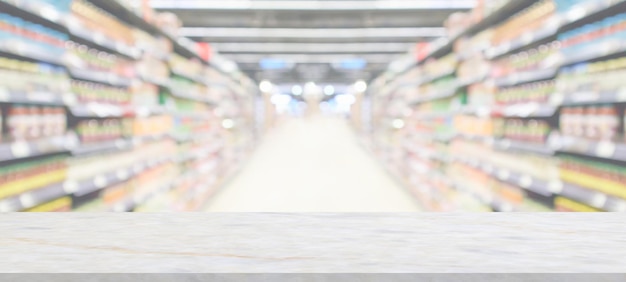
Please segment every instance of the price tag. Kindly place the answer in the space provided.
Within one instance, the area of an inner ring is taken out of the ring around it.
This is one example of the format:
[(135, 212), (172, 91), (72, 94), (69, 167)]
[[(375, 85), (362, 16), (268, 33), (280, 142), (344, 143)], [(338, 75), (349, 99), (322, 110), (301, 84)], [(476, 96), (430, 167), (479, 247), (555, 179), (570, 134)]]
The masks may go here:
[(625, 201), (621, 201), (617, 203), (616, 202), (616, 206), (614, 210), (617, 212), (626, 212), (626, 203)]
[(70, 181), (66, 181), (63, 185), (63, 189), (66, 194), (72, 194), (77, 192), (79, 187), (78, 186), (77, 182), (69, 180)]
[(35, 206), (36, 204), (36, 202), (33, 196), (29, 193), (25, 193), (25, 194), (20, 195), (19, 199), (21, 204), (24, 208), (30, 208)]
[(528, 117), (535, 113), (539, 110), (539, 105), (537, 104), (527, 104), (520, 108), (520, 117)]
[(566, 14), (566, 18), (569, 22), (573, 22), (578, 20), (586, 16), (587, 14), (587, 9), (583, 8), (585, 7), (578, 6), (578, 7), (572, 9)]
[(11, 96), (6, 88), (7, 87), (0, 87), (0, 102), (10, 102), (11, 98)]
[(503, 181), (507, 181), (510, 177), (510, 172), (508, 170), (502, 169), (498, 171), (498, 176), (497, 174), (498, 179), (499, 179)]
[(506, 53), (510, 51), (512, 47), (511, 42), (507, 42), (503, 44), (500, 47), (496, 48), (495, 55), (496, 56), (498, 56)]
[(94, 185), (98, 188), (103, 188), (107, 186), (108, 184), (106, 177), (102, 176), (97, 176), (94, 180)]
[(622, 87), (618, 92), (617, 99), (618, 102), (626, 102), (626, 87)]
[(489, 194), (483, 195), (482, 196), (474, 194), (475, 195), (484, 203), (492, 203), (494, 199), (493, 195)]
[(118, 203), (120, 204), (116, 204), (113, 208), (113, 211), (116, 212), (125, 212), (126, 210), (126, 205), (125, 207), (124, 203)]
[(595, 194), (591, 200), (591, 205), (602, 210), (605, 205), (608, 199), (608, 197), (604, 194)]
[(136, 116), (141, 118), (145, 117), (149, 117), (151, 113), (150, 109), (147, 107), (140, 107), (136, 109), (135, 114)]
[(608, 142), (600, 142), (595, 149), (595, 152), (596, 156), (603, 158), (612, 158), (615, 154), (616, 150), (616, 146), (614, 143)]
[(27, 100), (34, 102), (39, 102), (50, 103), (54, 102), (55, 98), (55, 95), (51, 93), (37, 92), (31, 92), (27, 94)]
[(32, 152), (30, 147), (28, 143), (24, 142), (16, 142), (11, 145), (11, 150), (13, 157), (18, 158), (25, 158), (30, 156)]
[(513, 206), (511, 204), (507, 203), (503, 203), (500, 208), (502, 212), (513, 212), (514, 210)]
[(15, 205), (8, 201), (0, 201), (0, 212), (3, 213), (8, 212), (12, 212), (16, 210)]
[(600, 100), (600, 96), (599, 93), (593, 92), (579, 92), (577, 93), (571, 94), (571, 100), (576, 103), (594, 102)]
[(110, 84), (115, 85), (119, 84), (118, 83), (117, 77), (111, 74), (106, 74), (105, 77), (105, 81)]
[(79, 142), (78, 137), (74, 134), (68, 134), (70, 135), (65, 136), (63, 143), (65, 149), (67, 150), (71, 150), (78, 147), (79, 146)]
[(134, 194), (132, 198), (134, 203), (139, 204), (143, 202), (144, 198), (144, 196), (142, 195), (136, 194), (135, 196)]
[(124, 51), (126, 51), (125, 48), (125, 47), (122, 43), (118, 42), (115, 42), (115, 50), (121, 53), (129, 53)]
[(509, 140), (504, 140), (500, 142), (500, 146), (503, 150), (507, 150), (511, 148), (512, 144), (513, 143)]
[(125, 169), (121, 169), (117, 171), (116, 175), (119, 180), (124, 180), (128, 179), (129, 175), (129, 171)]
[(124, 140), (116, 140), (115, 143), (116, 148), (121, 150), (122, 149), (123, 149), (128, 145), (126, 141)]
[(554, 194), (561, 194), (564, 188), (564, 186), (562, 182), (558, 181), (553, 181), (548, 184), (548, 191)]
[(44, 18), (47, 19), (52, 22), (58, 22), (60, 19), (60, 14), (54, 8), (48, 7), (41, 7), (39, 11), (39, 15)]
[(105, 37), (101, 34), (99, 33), (97, 33), (93, 35), (93, 38), (94, 42), (100, 45), (102, 45), (105, 41)]
[(494, 170), (494, 167), (492, 165), (488, 164), (484, 165), (483, 169), (486, 173), (490, 175), (493, 174)]
[(489, 147), (493, 147), (496, 141), (494, 138), (488, 137), (484, 137), (482, 140), (484, 144), (488, 146)]
[(63, 103), (68, 106), (74, 106), (78, 103), (78, 99), (76, 97), (73, 93), (66, 93), (62, 95)]
[(522, 43), (524, 46), (529, 44), (533, 42), (535, 37), (532, 33), (528, 33), (522, 36)]
[(519, 185), (523, 188), (529, 188), (531, 187), (533, 183), (533, 179), (529, 176), (525, 175), (526, 176), (522, 176), (519, 181)]
[(137, 164), (134, 168), (135, 174), (138, 174), (144, 171), (145, 170), (145, 166), (142, 164)]
[(564, 100), (564, 94), (560, 93), (554, 93), (550, 98), (550, 104), (553, 106), (559, 106), (563, 104)]

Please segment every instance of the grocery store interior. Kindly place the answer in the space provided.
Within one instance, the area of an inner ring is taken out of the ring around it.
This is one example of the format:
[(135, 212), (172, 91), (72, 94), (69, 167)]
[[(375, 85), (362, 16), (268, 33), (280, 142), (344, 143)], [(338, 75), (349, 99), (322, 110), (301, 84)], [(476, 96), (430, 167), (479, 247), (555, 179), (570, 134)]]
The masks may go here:
[(626, 74), (626, 1), (620, 0), (248, 0), (0, 0), (0, 212), (183, 212), (447, 212), (458, 211), (503, 212), (626, 212), (626, 81), (620, 79)]

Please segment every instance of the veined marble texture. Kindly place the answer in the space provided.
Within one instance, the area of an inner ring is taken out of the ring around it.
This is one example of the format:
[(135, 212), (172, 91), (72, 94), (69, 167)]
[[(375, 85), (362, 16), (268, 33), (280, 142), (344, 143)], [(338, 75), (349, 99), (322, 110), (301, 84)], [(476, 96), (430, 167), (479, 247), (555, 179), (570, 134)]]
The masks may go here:
[(0, 214), (0, 272), (19, 273), (238, 273), (430, 273), (467, 272), (568, 273), (575, 272), (626, 273), (626, 214), (490, 214), (468, 213), (453, 214), (383, 213), (310, 213), (288, 214), (260, 213), (218, 213), (210, 214), (188, 213), (116, 214), (109, 213), (81, 214)]

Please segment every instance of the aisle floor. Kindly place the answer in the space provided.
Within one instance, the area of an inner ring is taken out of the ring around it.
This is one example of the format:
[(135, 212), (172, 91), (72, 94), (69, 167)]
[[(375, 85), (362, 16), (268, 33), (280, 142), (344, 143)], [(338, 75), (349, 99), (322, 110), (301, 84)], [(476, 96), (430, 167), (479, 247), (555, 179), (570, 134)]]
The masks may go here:
[(291, 119), (283, 122), (268, 133), (242, 170), (235, 178), (221, 189), (207, 205), (207, 211), (212, 212), (412, 212), (419, 211), (419, 207), (408, 191), (392, 178), (360, 144), (347, 121), (340, 118), (318, 116), (309, 118)]

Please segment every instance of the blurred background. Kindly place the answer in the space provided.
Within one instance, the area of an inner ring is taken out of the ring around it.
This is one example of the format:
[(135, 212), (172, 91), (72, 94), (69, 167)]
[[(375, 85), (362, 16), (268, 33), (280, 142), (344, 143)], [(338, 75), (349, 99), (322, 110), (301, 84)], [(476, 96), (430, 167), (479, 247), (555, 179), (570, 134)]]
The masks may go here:
[(626, 90), (626, 1), (616, 0), (353, 0), (224, 0), (0, 0), (0, 212), (25, 211), (41, 212), (66, 211), (357, 212), (470, 211), (503, 212), (530, 211), (626, 212), (626, 145), (624, 141)]

